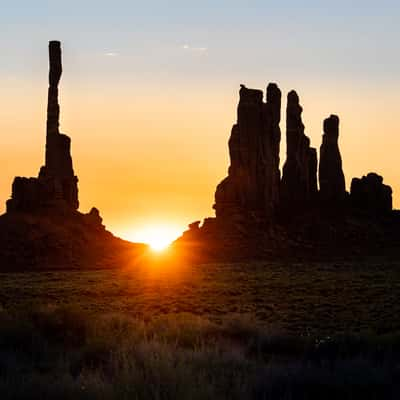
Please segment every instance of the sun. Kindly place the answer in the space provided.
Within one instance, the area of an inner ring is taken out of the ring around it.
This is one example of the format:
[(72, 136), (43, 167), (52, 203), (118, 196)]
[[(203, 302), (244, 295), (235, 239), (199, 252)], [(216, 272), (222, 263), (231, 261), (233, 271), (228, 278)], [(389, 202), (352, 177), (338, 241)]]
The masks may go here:
[(182, 230), (174, 226), (164, 225), (150, 225), (137, 230), (129, 236), (129, 240), (136, 242), (140, 242), (148, 244), (152, 250), (156, 252), (160, 252), (166, 250), (175, 239), (180, 236)]
[(170, 243), (172, 242), (170, 238), (166, 236), (164, 236), (162, 232), (155, 232), (147, 241), (147, 242), (152, 250), (157, 251), (157, 252), (162, 251), (169, 247)]

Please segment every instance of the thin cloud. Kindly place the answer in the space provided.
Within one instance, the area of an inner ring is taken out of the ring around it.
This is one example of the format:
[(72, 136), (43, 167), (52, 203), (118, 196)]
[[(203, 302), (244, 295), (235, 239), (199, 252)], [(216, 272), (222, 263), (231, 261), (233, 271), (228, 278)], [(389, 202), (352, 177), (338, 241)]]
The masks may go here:
[(208, 49), (207, 47), (195, 47), (188, 44), (184, 44), (183, 46), (182, 44), (182, 49), (186, 51), (189, 51), (195, 53), (205, 53), (209, 50)]
[(104, 53), (105, 56), (110, 57), (114, 57), (119, 56), (119, 53), (115, 52), (108, 52)]

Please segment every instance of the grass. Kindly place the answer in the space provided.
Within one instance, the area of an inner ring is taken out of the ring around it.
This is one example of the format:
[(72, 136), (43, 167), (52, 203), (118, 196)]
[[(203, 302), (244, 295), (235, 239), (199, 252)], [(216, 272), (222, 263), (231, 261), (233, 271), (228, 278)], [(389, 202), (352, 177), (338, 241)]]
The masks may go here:
[(193, 399), (396, 399), (400, 393), (398, 358), (400, 351), (400, 335), (393, 335), (360, 337), (348, 335), (319, 339), (311, 337), (276, 335), (269, 332), (245, 316), (226, 317), (221, 323), (214, 323), (206, 319), (189, 315), (158, 317), (146, 323), (128, 316), (114, 313), (95, 317), (78, 309), (45, 307), (27, 311), (10, 313), (4, 310), (0, 315), (0, 391), (2, 399)]
[(400, 274), (396, 264), (299, 264), (285, 265), (277, 263), (215, 264), (192, 266), (166, 266), (161, 263), (117, 271), (70, 271), (0, 274), (0, 399), (286, 399), (400, 399), (400, 322), (399, 318)]
[(159, 264), (122, 270), (84, 271), (62, 271), (27, 273), (0, 273), (0, 305), (7, 309), (20, 307), (49, 305), (64, 306), (77, 306), (92, 313), (121, 312), (133, 317), (146, 320), (155, 316), (185, 312), (204, 317), (217, 322), (226, 314), (250, 314), (252, 318), (279, 332), (304, 335), (330, 335), (338, 333), (372, 333), (381, 334), (400, 331), (400, 269), (397, 264), (351, 264), (294, 264), (264, 263), (240, 264), (214, 264), (191, 266), (167, 266)]

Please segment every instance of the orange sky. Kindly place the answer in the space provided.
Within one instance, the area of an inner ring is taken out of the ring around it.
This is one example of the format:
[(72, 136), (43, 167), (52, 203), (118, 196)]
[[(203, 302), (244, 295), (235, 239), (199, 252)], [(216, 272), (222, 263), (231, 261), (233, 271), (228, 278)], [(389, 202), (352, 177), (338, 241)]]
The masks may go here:
[[(400, 2), (393, 0), (364, 0), (325, 2), (314, 0), (269, 1), (209, 0), (194, 2), (179, 0), (157, 0), (146, 2), (122, 0), (72, 0), (65, 2), (21, 0), (4, 4), (1, 11), (0, 116), (1, 147), (0, 206), (2, 211), (11, 191), (13, 176), (37, 176), (44, 157), (48, 62), (47, 42), (54, 39), (62, 42), (64, 71), (61, 81), (61, 131), (71, 136), (74, 168), (79, 180), (81, 211), (86, 212), (94, 205), (99, 208), (107, 227), (118, 235), (135, 240), (145, 240), (145, 230), (154, 225), (170, 227), (175, 236), (191, 222), (211, 215), (215, 187), (226, 174), (228, 166), (228, 140), (236, 115), (239, 85), (263, 89), (271, 81), (278, 83), (285, 95), (291, 89), (297, 89), (304, 109), (304, 121), (313, 146), (320, 148), (322, 120), (334, 112), (341, 117), (340, 145), (348, 188), (352, 177), (376, 171), (394, 188), (394, 205), (400, 207), (399, 124), (400, 84), (399, 26)], [(280, 159), (284, 160), (284, 134)]]
[[(94, 205), (99, 208), (107, 228), (121, 236), (138, 240), (143, 229), (152, 225), (170, 226), (177, 232), (184, 229), (190, 221), (213, 215), (212, 205), (215, 186), (225, 176), (228, 165), (227, 142), (231, 127), (235, 119), (239, 82), (207, 86), (195, 84), (176, 87), (165, 86), (162, 91), (158, 86), (144, 83), (130, 88), (105, 84), (100, 91), (94, 87), (74, 84), (66, 72), (61, 89), (61, 131), (71, 136), (74, 168), (79, 178), (80, 208), (84, 213)], [(397, 116), (398, 94), (386, 85), (347, 86), (346, 82), (317, 85), (313, 82), (298, 82), (295, 86), (301, 96), (305, 126), (313, 146), (320, 146), (322, 118), (336, 112), (341, 118), (340, 145), (348, 188), (351, 177), (375, 171), (383, 175), (386, 182), (394, 188), (395, 205), (399, 204), (399, 192), (400, 170), (398, 161), (399, 127)], [(0, 185), (0, 201), (3, 212), (5, 202), (10, 195), (12, 179), (15, 175), (36, 176), (43, 162), (45, 133), (46, 77), (43, 73), (43, 82), (11, 80), (1, 82), (2, 94), (0, 125), (3, 140), (0, 155), (2, 174)], [(245, 82), (251, 87), (265, 88), (267, 81)], [(286, 93), (293, 87), (282, 81), (281, 89)], [(284, 160), (284, 141), (280, 156)], [(284, 133), (284, 122), (281, 127)]]

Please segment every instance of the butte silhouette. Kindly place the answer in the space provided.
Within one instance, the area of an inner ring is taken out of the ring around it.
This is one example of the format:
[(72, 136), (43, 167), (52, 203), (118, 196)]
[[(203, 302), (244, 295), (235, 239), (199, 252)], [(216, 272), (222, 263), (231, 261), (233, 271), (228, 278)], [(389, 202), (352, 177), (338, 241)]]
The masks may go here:
[(51, 268), (87, 268), (110, 267), (119, 265), (123, 256), (128, 256), (131, 260), (145, 250), (146, 246), (127, 242), (113, 236), (102, 224), (102, 219), (97, 208), (92, 208), (88, 214), (83, 214), (78, 211), (79, 204), (78, 193), (78, 179), (74, 172), (70, 149), (71, 139), (59, 131), (59, 122), (60, 108), (58, 98), (58, 86), (62, 72), (61, 46), (59, 41), (50, 41), (49, 46), (49, 79), (45, 159), (45, 165), (41, 167), (37, 178), (16, 177), (13, 182), (11, 199), (7, 201), (6, 213), (0, 217), (0, 270)]

